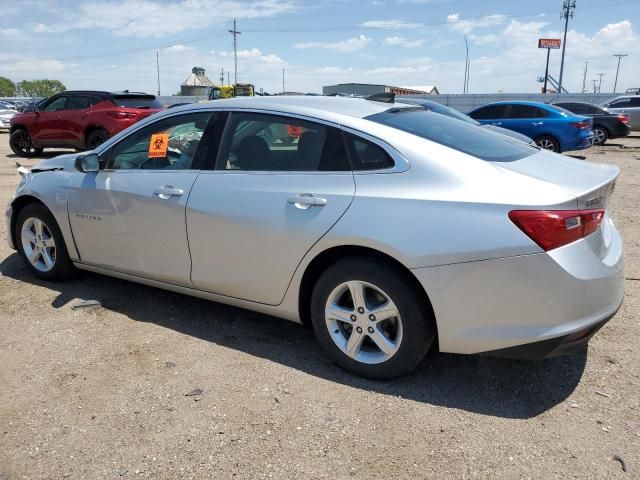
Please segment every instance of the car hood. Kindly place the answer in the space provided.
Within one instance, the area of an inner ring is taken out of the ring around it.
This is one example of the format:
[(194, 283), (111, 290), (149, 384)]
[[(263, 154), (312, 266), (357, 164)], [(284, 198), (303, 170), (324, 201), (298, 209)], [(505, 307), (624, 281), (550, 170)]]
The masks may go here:
[(76, 153), (60, 155), (49, 159), (42, 160), (30, 169), (34, 173), (45, 171), (75, 171), (75, 161), (78, 156), (86, 154), (88, 152), (80, 152)]

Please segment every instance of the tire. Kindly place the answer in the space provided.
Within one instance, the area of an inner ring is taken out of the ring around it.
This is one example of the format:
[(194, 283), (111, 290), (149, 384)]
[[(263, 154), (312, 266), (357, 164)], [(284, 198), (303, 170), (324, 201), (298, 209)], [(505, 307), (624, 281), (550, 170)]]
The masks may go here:
[(75, 269), (69, 257), (63, 237), (55, 218), (45, 206), (39, 203), (32, 203), (25, 206), (18, 214), (15, 227), (15, 235), (18, 252), (28, 267), (35, 276), (46, 281), (59, 281), (69, 277), (74, 273)]
[(92, 131), (87, 135), (86, 140), (86, 146), (88, 150), (93, 150), (101, 144), (108, 140), (109, 136), (107, 132), (103, 129), (97, 129)]
[(558, 141), (554, 137), (547, 135), (543, 135), (538, 137), (534, 140), (537, 146), (543, 149), (555, 152), (560, 154), (560, 146)]
[(609, 133), (607, 129), (605, 127), (601, 126), (597, 126), (593, 128), (594, 137), (593, 141), (593, 145), (604, 145), (606, 141), (607, 141), (609, 137)]
[[(435, 323), (427, 306), (421, 300), (421, 296), (407, 279), (406, 273), (395, 267), (366, 257), (355, 257), (338, 261), (323, 272), (313, 289), (311, 300), (311, 319), (313, 328), (319, 343), (334, 361), (342, 368), (357, 375), (374, 380), (382, 380), (397, 377), (413, 369), (424, 357), (433, 343), (436, 335)], [(359, 286), (363, 287), (365, 302), (353, 302), (353, 292), (359, 292)], [(386, 309), (388, 319), (379, 320)], [(384, 345), (385, 352), (379, 345)]]
[(11, 150), (17, 155), (21, 157), (28, 158), (41, 155), (43, 151), (43, 148), (37, 148), (33, 146), (31, 138), (26, 129), (20, 128), (12, 132), (10, 136), (9, 143)]

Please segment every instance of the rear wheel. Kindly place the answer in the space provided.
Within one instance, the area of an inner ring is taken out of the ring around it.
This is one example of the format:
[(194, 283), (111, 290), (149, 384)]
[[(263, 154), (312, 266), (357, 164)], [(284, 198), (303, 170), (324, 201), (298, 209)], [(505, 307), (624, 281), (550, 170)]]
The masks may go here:
[(10, 147), (15, 154), (22, 157), (28, 158), (41, 155), (43, 151), (43, 148), (37, 148), (33, 146), (31, 138), (26, 129), (20, 128), (11, 133), (9, 141)]
[(327, 269), (319, 278), (312, 294), (311, 317), (314, 330), (319, 342), (337, 364), (344, 369), (361, 376), (372, 379), (387, 379), (399, 376), (414, 368), (424, 357), (434, 341), (435, 335), (434, 322), (420, 295), (410, 285), (404, 273), (393, 267), (364, 257), (341, 260)]
[(87, 136), (86, 143), (87, 149), (92, 150), (96, 148), (101, 144), (105, 142), (109, 137), (107, 132), (103, 129), (97, 129), (90, 132)]
[(546, 135), (543, 135), (538, 137), (534, 140), (537, 146), (543, 149), (555, 152), (560, 152), (560, 146), (558, 141), (554, 137)]
[(34, 275), (44, 280), (51, 281), (61, 280), (71, 275), (75, 270), (68, 254), (62, 234), (51, 212), (41, 204), (33, 203), (26, 206), (19, 212), (16, 223), (15, 234), (18, 252)]
[(604, 145), (606, 141), (607, 141), (609, 137), (609, 133), (607, 129), (601, 126), (597, 126), (592, 129), (594, 135), (593, 142), (594, 145)]

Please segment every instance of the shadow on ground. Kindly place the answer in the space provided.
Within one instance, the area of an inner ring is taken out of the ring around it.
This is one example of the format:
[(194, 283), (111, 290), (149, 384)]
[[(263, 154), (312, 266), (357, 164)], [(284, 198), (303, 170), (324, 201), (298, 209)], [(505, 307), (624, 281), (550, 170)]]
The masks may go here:
[(149, 322), (210, 342), (277, 362), (315, 376), (353, 387), (401, 397), (438, 406), (450, 407), (492, 416), (508, 418), (530, 418), (550, 409), (570, 395), (580, 381), (586, 362), (586, 351), (572, 356), (529, 362), (450, 354), (432, 354), (411, 374), (390, 382), (374, 382), (359, 378), (342, 371), (325, 357), (315, 342), (312, 332), (303, 326), (268, 316), (95, 274), (83, 273), (75, 279), (59, 284), (43, 282), (34, 277), (16, 253), (0, 262), (0, 271), (4, 276), (48, 288), (60, 293), (52, 303), (53, 308), (70, 308), (79, 299), (102, 301), (103, 308), (125, 315), (134, 321)]

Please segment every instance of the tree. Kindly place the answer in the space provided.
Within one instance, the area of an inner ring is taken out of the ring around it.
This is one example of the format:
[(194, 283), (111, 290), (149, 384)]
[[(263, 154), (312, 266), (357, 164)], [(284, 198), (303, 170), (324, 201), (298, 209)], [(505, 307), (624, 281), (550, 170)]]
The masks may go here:
[(0, 97), (10, 97), (15, 95), (16, 90), (16, 86), (14, 82), (9, 79), (5, 77), (0, 77)]
[(36, 80), (24, 80), (18, 83), (18, 89), (22, 95), (30, 97), (49, 97), (58, 93), (65, 91), (66, 87), (59, 80), (41, 79)]

